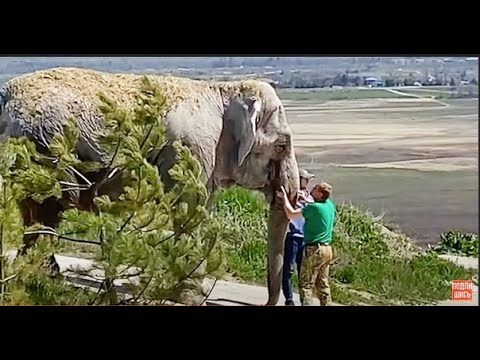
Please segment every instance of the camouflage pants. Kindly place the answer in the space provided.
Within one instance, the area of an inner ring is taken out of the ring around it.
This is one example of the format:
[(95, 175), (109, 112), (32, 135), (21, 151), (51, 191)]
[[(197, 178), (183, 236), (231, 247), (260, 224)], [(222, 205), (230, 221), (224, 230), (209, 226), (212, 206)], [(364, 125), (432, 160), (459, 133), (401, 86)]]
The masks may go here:
[(310, 246), (305, 246), (305, 251), (301, 271), (299, 289), (300, 287), (300, 299), (303, 306), (313, 306), (313, 296), (316, 295), (320, 301), (321, 306), (326, 306), (330, 304), (331, 300), (331, 295), (328, 278), (329, 276), (329, 267), (333, 257), (332, 247), (329, 245), (314, 245)]

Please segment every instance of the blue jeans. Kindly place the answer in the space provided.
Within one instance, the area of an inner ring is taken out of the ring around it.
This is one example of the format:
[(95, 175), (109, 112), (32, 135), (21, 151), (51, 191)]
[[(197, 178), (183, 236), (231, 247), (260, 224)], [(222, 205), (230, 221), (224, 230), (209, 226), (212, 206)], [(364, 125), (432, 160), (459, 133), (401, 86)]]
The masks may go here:
[(297, 268), (298, 276), (300, 276), (301, 266), (303, 255), (304, 240), (303, 237), (297, 237), (287, 234), (285, 242), (284, 253), (284, 260), (282, 281), (282, 285), (283, 293), (287, 302), (292, 301), (293, 299), (292, 283), (291, 279), (294, 271), (294, 266), (296, 262)]

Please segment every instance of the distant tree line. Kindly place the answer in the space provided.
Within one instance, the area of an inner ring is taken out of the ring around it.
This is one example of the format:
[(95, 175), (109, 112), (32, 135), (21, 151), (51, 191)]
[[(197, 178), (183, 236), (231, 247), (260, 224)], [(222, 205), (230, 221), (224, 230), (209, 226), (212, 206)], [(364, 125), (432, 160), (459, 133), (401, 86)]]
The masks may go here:
[[(275, 82), (279, 88), (320, 88), (337, 86), (348, 87), (367, 86), (366, 77), (352, 73), (339, 73), (334, 76), (330, 76), (326, 77), (312, 72), (297, 72), (288, 74), (277, 74), (268, 77)], [(433, 80), (421, 79), (415, 76), (409, 75), (404, 77), (398, 76), (391, 76), (393, 77), (384, 76), (378, 79), (376, 86), (384, 86), (388, 87), (401, 86), (412, 86), (416, 85), (429, 86), (443, 86), (474, 85), (478, 85), (477, 78), (472, 78), (466, 81), (466, 78), (453, 76)]]
[[(424, 85), (443, 85), (456, 86), (467, 82), (473, 85), (477, 85), (478, 72), (474, 71), (471, 64), (464, 64), (428, 65), (433, 59), (426, 59), (424, 64), (419, 64), (409, 67), (411, 72), (397, 71), (398, 65), (392, 65), (393, 60), (389, 58), (357, 57), (192, 57), (77, 57), (12, 57), (8, 58), (0, 58), (0, 85), (14, 75), (59, 66), (76, 66), (111, 72), (130, 72), (154, 74), (167, 73), (195, 78), (214, 78), (219, 80), (252, 76), (267, 78), (282, 88), (317, 88), (339, 86), (346, 87), (365, 86), (366, 74), (386, 73), (380, 78), (378, 86), (412, 86), (418, 82)], [(473, 73), (467, 76), (467, 68)], [(433, 73), (433, 78), (428, 75)]]

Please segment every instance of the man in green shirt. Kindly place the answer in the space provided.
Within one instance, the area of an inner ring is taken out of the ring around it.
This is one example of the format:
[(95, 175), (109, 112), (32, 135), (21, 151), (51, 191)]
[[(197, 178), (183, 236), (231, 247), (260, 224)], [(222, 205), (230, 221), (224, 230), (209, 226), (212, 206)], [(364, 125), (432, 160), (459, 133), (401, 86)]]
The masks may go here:
[(284, 209), (287, 216), (290, 220), (298, 219), (303, 216), (305, 220), (304, 231), (304, 235), (305, 251), (300, 278), (300, 297), (302, 305), (307, 306), (312, 304), (313, 296), (315, 292), (322, 306), (327, 306), (331, 301), (331, 295), (328, 278), (329, 276), (329, 267), (333, 257), (331, 244), (335, 222), (336, 211), (334, 202), (330, 198), (332, 191), (332, 186), (323, 182), (314, 187), (311, 192), (314, 202), (310, 203), (301, 209), (294, 209), (289, 202), (288, 197), (284, 188), (277, 194), (283, 199)]

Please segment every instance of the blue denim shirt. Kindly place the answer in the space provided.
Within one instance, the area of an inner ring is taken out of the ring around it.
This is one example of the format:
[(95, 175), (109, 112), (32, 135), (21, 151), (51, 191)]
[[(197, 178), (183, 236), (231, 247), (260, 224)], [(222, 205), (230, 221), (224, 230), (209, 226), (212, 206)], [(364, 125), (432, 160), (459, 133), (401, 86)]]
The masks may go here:
[[(303, 239), (304, 233), (304, 229), (305, 219), (302, 217), (297, 218), (299, 219), (290, 220), (288, 235), (296, 237), (302, 237)], [(306, 205), (304, 202), (297, 201), (296, 206), (297, 209), (302, 208)], [(313, 201), (313, 199), (309, 193), (306, 197), (310, 200)]]

